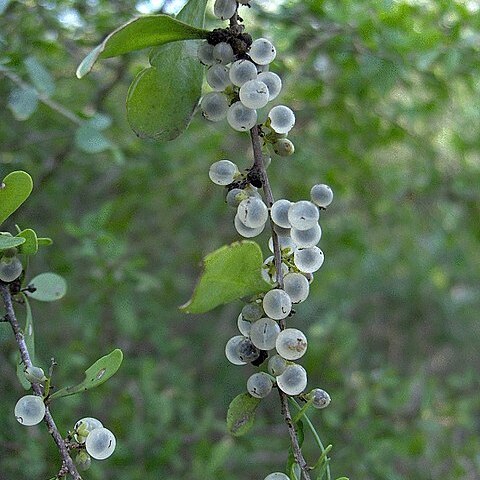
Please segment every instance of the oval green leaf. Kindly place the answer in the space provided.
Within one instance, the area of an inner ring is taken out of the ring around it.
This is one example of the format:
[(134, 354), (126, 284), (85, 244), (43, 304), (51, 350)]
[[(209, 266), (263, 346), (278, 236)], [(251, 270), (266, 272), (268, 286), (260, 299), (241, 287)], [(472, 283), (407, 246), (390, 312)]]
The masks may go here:
[(133, 51), (177, 41), (192, 39), (198, 39), (205, 38), (207, 31), (185, 23), (167, 15), (161, 14), (157, 15), (148, 15), (136, 18), (123, 25), (106, 37), (104, 41), (89, 53), (81, 63), (77, 69), (76, 74), (79, 79), (91, 71), (91, 70), (98, 59), (112, 57), (124, 54)]
[(186, 313), (203, 313), (211, 310), (219, 305), (227, 303), (237, 299), (267, 291), (271, 288), (271, 285), (264, 281), (261, 275), (263, 260), (262, 252), (258, 244), (252, 241), (241, 241), (222, 247), (206, 256), (204, 260), (204, 268), (190, 300), (179, 308)]
[(36, 290), (32, 293), (28, 293), (28, 296), (36, 300), (47, 302), (55, 301), (60, 299), (67, 293), (67, 284), (64, 278), (57, 274), (50, 272), (43, 273), (35, 277), (29, 282), (29, 286), (33, 286)]
[(99, 153), (113, 147), (111, 142), (104, 136), (102, 132), (88, 124), (82, 124), (77, 130), (75, 134), (75, 142), (78, 148), (83, 151), (87, 153)]
[(17, 247), (25, 243), (25, 238), (13, 237), (9, 235), (0, 234), (0, 251), (7, 250), (11, 248)]
[(254, 423), (256, 410), (261, 400), (252, 396), (247, 393), (243, 393), (234, 398), (230, 404), (227, 413), (227, 428), (230, 433), (235, 436), (241, 436), (247, 433), (252, 427)]
[(102, 357), (85, 371), (85, 379), (80, 383), (74, 386), (62, 388), (50, 396), (51, 399), (59, 398), (79, 393), (96, 387), (102, 384), (117, 372), (123, 360), (123, 352), (119, 349), (115, 349), (109, 354)]
[(54, 80), (52, 76), (48, 70), (34, 57), (30, 56), (25, 59), (24, 62), (25, 67), (30, 78), (37, 91), (47, 96), (52, 96), (55, 90), (55, 85)]
[(27, 173), (23, 171), (14, 171), (7, 175), (0, 183), (0, 224), (4, 222), (7, 218), (21, 206), (29, 196), (33, 188), (33, 182), (31, 176)]
[[(139, 137), (147, 137), (162, 141), (172, 140), (178, 136), (188, 127), (200, 97), (203, 77), (203, 68), (196, 55), (197, 46), (195, 42), (182, 41), (172, 44), (154, 48), (150, 54), (150, 62), (152, 66), (141, 71), (134, 80), (129, 89), (127, 97), (127, 117), (131, 127)], [(197, 27), (203, 27), (205, 10), (206, 0), (190, 0), (178, 15), (178, 19)]]
[(28, 86), (17, 88), (11, 91), (8, 101), (8, 106), (16, 120), (21, 121), (27, 120), (35, 111), (38, 105), (38, 96), (36, 91), (32, 88)]
[(38, 250), (38, 241), (37, 236), (35, 231), (31, 229), (26, 229), (17, 234), (16, 238), (25, 240), (21, 245), (19, 250), (21, 254), (30, 255), (36, 254)]

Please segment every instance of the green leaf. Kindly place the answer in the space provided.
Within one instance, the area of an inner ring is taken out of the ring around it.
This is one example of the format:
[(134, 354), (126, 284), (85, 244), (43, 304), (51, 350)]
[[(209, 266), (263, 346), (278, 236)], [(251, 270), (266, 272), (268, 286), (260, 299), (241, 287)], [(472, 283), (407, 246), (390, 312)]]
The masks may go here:
[(117, 29), (106, 37), (104, 41), (88, 54), (81, 63), (77, 69), (76, 75), (80, 79), (91, 70), (98, 59), (112, 57), (124, 54), (133, 51), (177, 41), (184, 40), (205, 38), (207, 31), (195, 27), (182, 22), (167, 15), (162, 14), (158, 15), (148, 15), (139, 17), (132, 20)]
[(51, 75), (41, 63), (34, 57), (29, 56), (24, 60), (24, 64), (27, 70), (30, 79), (37, 91), (45, 95), (50, 96), (54, 94), (55, 88), (55, 84), (53, 79)]
[(99, 359), (85, 371), (85, 379), (80, 383), (71, 387), (66, 387), (59, 390), (51, 395), (51, 399), (64, 397), (82, 392), (96, 387), (102, 384), (117, 372), (123, 360), (123, 352), (119, 349), (115, 349), (109, 354)]
[(256, 410), (260, 403), (261, 399), (256, 398), (247, 393), (243, 393), (234, 398), (230, 404), (227, 413), (227, 428), (230, 433), (235, 436), (241, 436), (247, 433), (252, 427), (254, 423)]
[[(150, 54), (150, 62), (152, 66), (143, 70), (136, 76), (129, 89), (127, 97), (127, 117), (131, 127), (139, 137), (147, 137), (162, 141), (172, 140), (178, 136), (188, 127), (200, 97), (203, 78), (203, 68), (197, 58), (196, 53), (198, 45), (194, 42), (182, 41), (174, 44), (153, 48)], [(203, 27), (206, 0), (190, 0), (178, 15), (179, 19), (197, 27)]]
[(67, 289), (67, 285), (65, 279), (57, 274), (49, 272), (40, 274), (32, 279), (29, 284), (37, 289), (32, 293), (28, 293), (29, 297), (39, 301), (50, 302), (61, 299), (66, 293)]
[(204, 269), (191, 298), (187, 303), (179, 308), (187, 313), (204, 313), (218, 306), (246, 296), (251, 296), (268, 290), (272, 287), (261, 277), (261, 270), (263, 262), (262, 252), (258, 244), (252, 241), (241, 241), (222, 247), (206, 256), (204, 260)]
[(84, 124), (78, 128), (75, 134), (75, 142), (78, 148), (87, 153), (99, 153), (103, 151), (107, 150), (112, 147), (112, 143), (97, 129), (87, 124)]
[(8, 106), (17, 120), (22, 121), (26, 120), (33, 114), (37, 107), (38, 103), (37, 92), (32, 88), (28, 87), (24, 88), (20, 87), (11, 91), (8, 101)]
[(26, 240), (22, 244), (19, 250), (21, 254), (30, 255), (36, 254), (38, 250), (38, 241), (37, 236), (35, 231), (31, 229), (26, 229), (17, 234), (16, 238), (22, 239)]
[(40, 237), (36, 240), (38, 240), (38, 246), (48, 246), (53, 244), (53, 240), (51, 238), (45, 237)]
[(11, 248), (17, 247), (25, 243), (25, 239), (24, 238), (14, 237), (9, 235), (1, 234), (0, 235), (0, 251), (7, 250)]
[(29, 196), (33, 188), (33, 182), (31, 176), (27, 173), (23, 171), (14, 171), (7, 175), (0, 184), (0, 225), (14, 212), (20, 207)]
[(104, 114), (98, 113), (95, 114), (95, 115), (86, 121), (86, 124), (91, 127), (97, 130), (101, 131), (106, 129), (111, 126), (112, 122), (112, 118), (109, 116)]
[[(32, 363), (35, 364), (35, 351), (34, 338), (33, 317), (30, 305), (27, 297), (23, 293), (22, 295), (26, 309), (26, 318), (25, 327), (23, 331), (24, 338)], [(18, 354), (17, 372), (17, 376), (24, 389), (28, 390), (32, 387), (30, 383), (25, 377), (24, 370), (25, 366), (20, 360), (20, 354)]]

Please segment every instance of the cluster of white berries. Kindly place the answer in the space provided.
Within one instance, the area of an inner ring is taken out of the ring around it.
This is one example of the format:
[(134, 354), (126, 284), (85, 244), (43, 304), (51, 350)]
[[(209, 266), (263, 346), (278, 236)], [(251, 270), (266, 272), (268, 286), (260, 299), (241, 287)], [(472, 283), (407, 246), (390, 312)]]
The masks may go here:
[[(269, 209), (254, 186), (248, 183), (242, 188), (231, 188), (227, 194), (226, 202), (237, 210), (234, 222), (235, 227), (242, 236), (249, 238), (261, 234), (270, 216), (279, 239), (282, 257), (283, 289), (278, 288), (273, 255), (265, 260), (262, 272), (264, 279), (274, 287), (264, 295), (245, 305), (237, 320), (237, 325), (241, 335), (234, 336), (227, 342), (225, 353), (228, 360), (235, 365), (260, 364), (267, 358), (267, 351), (276, 350), (268, 359), (268, 372), (257, 372), (247, 380), (247, 391), (254, 397), (263, 398), (269, 394), (275, 383), (286, 395), (300, 395), (307, 387), (307, 373), (303, 367), (293, 362), (305, 354), (307, 347), (307, 338), (299, 329), (287, 328), (281, 330), (279, 322), (291, 315), (292, 305), (305, 301), (309, 294), (309, 286), (313, 278), (313, 273), (323, 265), (324, 253), (316, 246), (321, 239), (321, 229), (318, 223), (320, 209), (324, 209), (333, 201), (333, 192), (327, 185), (317, 184), (311, 188), (311, 201), (291, 202), (285, 199), (277, 200)], [(235, 182), (241, 184), (244, 178), (235, 164), (227, 159), (212, 164), (209, 172), (210, 180), (219, 185), (231, 185)], [(327, 406), (329, 402), (328, 393), (316, 388), (310, 394), (314, 400), (310, 403), (319, 409)], [(273, 241), (270, 237), (269, 248), (273, 252)], [(325, 393), (321, 402), (318, 392)]]
[(111, 431), (104, 427), (102, 423), (97, 419), (90, 417), (85, 417), (76, 422), (74, 427), (73, 436), (78, 444), (85, 447), (86, 453), (81, 451), (76, 460), (78, 465), (85, 469), (90, 465), (90, 461), (89, 457), (99, 460), (105, 459), (112, 455), (116, 446), (116, 439), (114, 435)]
[[(268, 359), (268, 372), (257, 372), (247, 380), (247, 390), (253, 397), (262, 398), (270, 393), (274, 385), (288, 395), (301, 395), (307, 387), (307, 372), (302, 366), (294, 362), (305, 354), (307, 347), (307, 337), (297, 328), (281, 328), (281, 324), (292, 313), (292, 305), (303, 302), (309, 296), (309, 286), (316, 271), (323, 265), (324, 254), (317, 246), (323, 233), (319, 224), (320, 209), (325, 209), (333, 201), (333, 193), (329, 186), (322, 184), (314, 185), (311, 190), (311, 199), (294, 202), (284, 199), (276, 201), (269, 208), (262, 199), (256, 187), (262, 185), (262, 178), (255, 179), (254, 168), (242, 174), (235, 163), (225, 159), (213, 163), (209, 170), (209, 177), (214, 183), (228, 188), (226, 203), (236, 210), (234, 225), (240, 235), (249, 239), (261, 234), (270, 218), (277, 235), (281, 250), (283, 287), (279, 288), (273, 255), (265, 260), (262, 271), (263, 278), (272, 285), (272, 289), (244, 307), (238, 318), (237, 323), (240, 333), (229, 340), (225, 348), (227, 359), (235, 365), (253, 364), (258, 366), (268, 358), (268, 352), (276, 350)], [(275, 47), (264, 38), (253, 41), (248, 51), (248, 58), (236, 59), (233, 49), (228, 42), (205, 43), (200, 46), (198, 56), (202, 63), (209, 66), (207, 73), (207, 82), (216, 91), (206, 94), (202, 101), (203, 116), (211, 120), (219, 120), (225, 117), (234, 129), (242, 131), (250, 129), (258, 122), (256, 110), (277, 96), (281, 88), (281, 79), (274, 73), (261, 70), (276, 57)], [(276, 141), (293, 127), (295, 120), (293, 112), (286, 106), (278, 106), (271, 109), (267, 121), (260, 127), (265, 144), (273, 129)], [(230, 17), (236, 10), (236, 2), (217, 0), (214, 11), (222, 19)], [(269, 239), (269, 247), (273, 254), (273, 238)], [(263, 157), (264, 165), (270, 160)], [(314, 406), (321, 403), (311, 401)]]
[[(203, 96), (200, 108), (205, 119), (215, 122), (226, 119), (230, 126), (237, 131), (248, 131), (257, 124), (258, 116), (257, 110), (264, 107), (278, 96), (282, 87), (282, 82), (279, 76), (273, 72), (268, 71), (269, 65), (276, 57), (276, 48), (267, 38), (259, 38), (252, 42), (249, 36), (243, 40), (245, 42), (240, 53), (232, 47), (239, 38), (226, 35), (223, 42), (221, 36), (202, 43), (198, 50), (198, 57), (201, 63), (207, 66), (206, 80), (212, 91)], [(270, 109), (262, 133), (269, 138), (276, 153), (285, 156), (291, 155), (294, 150), (293, 144), (285, 137), (295, 124), (295, 115), (288, 106), (278, 105)], [(215, 11), (219, 18), (226, 19), (236, 8), (236, 1), (216, 1)]]
[[(73, 437), (81, 449), (76, 459), (77, 465), (82, 469), (87, 469), (90, 465), (91, 461), (91, 457), (98, 460), (102, 460), (107, 458), (114, 452), (116, 445), (116, 439), (113, 433), (104, 427), (100, 421), (94, 418), (86, 417), (76, 422), (73, 433)], [(28, 426), (36, 425), (42, 421), (45, 416), (46, 410), (44, 401), (41, 396), (33, 395), (25, 395), (18, 400), (15, 406), (14, 412), (16, 420), (23, 425)]]
[[(326, 208), (334, 198), (330, 187), (322, 184), (314, 186), (311, 190), (311, 201), (302, 201), (294, 203), (287, 200), (280, 200), (274, 203), (270, 209), (265, 205), (254, 187), (248, 186), (249, 192), (242, 191), (236, 195), (252, 195), (238, 202), (235, 226), (241, 235), (247, 229), (256, 229), (262, 231), (269, 215), (278, 231), (282, 257), (283, 289), (278, 288), (273, 256), (268, 257), (265, 261), (262, 276), (274, 287), (264, 295), (245, 305), (237, 320), (237, 324), (240, 334), (231, 338), (224, 349), (228, 360), (235, 365), (244, 365), (248, 363), (259, 365), (267, 358), (267, 352), (275, 348), (275, 353), (268, 358), (268, 372), (259, 372), (252, 375), (247, 382), (247, 391), (254, 397), (263, 398), (269, 394), (275, 383), (286, 395), (300, 395), (307, 387), (307, 374), (304, 368), (294, 362), (302, 357), (307, 349), (307, 338), (301, 331), (295, 328), (281, 329), (279, 321), (283, 320), (291, 314), (293, 304), (302, 303), (308, 296), (310, 283), (313, 279), (312, 273), (319, 269), (323, 262), (323, 253), (316, 245), (320, 239), (321, 230), (318, 224), (319, 214), (319, 207)], [(239, 174), (237, 167), (229, 160), (223, 160), (213, 165), (210, 171), (210, 177), (215, 183), (226, 184), (233, 181)], [(330, 402), (323, 400), (312, 400), (312, 405), (318, 408), (324, 408)], [(318, 399), (312, 392), (323, 392), (329, 398), (324, 390), (316, 389), (311, 392), (312, 398)], [(273, 253), (273, 241), (270, 237), (269, 246)]]

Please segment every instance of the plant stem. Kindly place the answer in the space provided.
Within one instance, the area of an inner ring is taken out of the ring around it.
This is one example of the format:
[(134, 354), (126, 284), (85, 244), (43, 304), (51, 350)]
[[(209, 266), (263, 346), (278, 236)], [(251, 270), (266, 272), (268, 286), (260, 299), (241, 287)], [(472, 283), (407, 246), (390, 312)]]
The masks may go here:
[[(309, 418), (305, 413), (303, 417), (314, 437), (314, 438), (322, 453), (323, 454), (327, 451), (323, 444), (318, 433)], [(327, 463), (326, 471), (327, 473), (327, 480), (330, 480), (331, 478), (330, 468), (328, 464), (328, 458), (324, 458)], [(295, 399), (291, 398), (288, 400), (300, 411), (302, 407), (297, 403)]]
[[(278, 388), (281, 404), (281, 408), (290, 438), (293, 453), (296, 461), (300, 467), (304, 480), (311, 480), (307, 463), (302, 453), (301, 449), (288, 403), (288, 396)], [(254, 162), (253, 168), (257, 170), (262, 181), (263, 189), (267, 205), (270, 209), (274, 202), (273, 194), (263, 161), (260, 138), (260, 130), (257, 124), (250, 131), (253, 150)], [(274, 256), (274, 262), (277, 278), (278, 287), (283, 289), (283, 281), (281, 251), (278, 236), (274, 228), (273, 222), (270, 216), (270, 224), (273, 244)], [(281, 330), (285, 329), (285, 321), (283, 318), (280, 322)]]
[[(14, 311), (12, 299), (8, 284), (0, 281), (0, 289), (6, 312), (6, 318), (12, 327), (23, 364), (27, 367), (33, 366), (24, 338)], [(82, 480), (72, 459), (65, 443), (57, 428), (49, 409), (49, 405), (45, 405), (45, 414), (44, 421), (47, 426), (48, 431), (53, 438), (58, 448), (63, 464), (68, 470), (74, 480)], [(42, 389), (39, 384), (32, 384), (32, 388), (37, 396), (43, 397)]]

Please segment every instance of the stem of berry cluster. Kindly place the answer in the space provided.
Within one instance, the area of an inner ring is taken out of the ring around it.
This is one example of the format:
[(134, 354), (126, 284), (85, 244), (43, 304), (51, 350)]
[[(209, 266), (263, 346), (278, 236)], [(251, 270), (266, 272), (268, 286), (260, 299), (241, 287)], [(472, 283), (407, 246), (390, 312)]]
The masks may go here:
[[(26, 367), (31, 367), (32, 363), (28, 349), (25, 340), (14, 311), (12, 297), (8, 284), (0, 281), (0, 289), (6, 312), (5, 318), (11, 325), (20, 354), (22, 362)], [(62, 471), (68, 470), (74, 480), (82, 480), (70, 455), (64, 440), (59, 432), (54, 420), (50, 412), (48, 405), (46, 403), (44, 421), (47, 426), (48, 431), (53, 438), (58, 448), (62, 461)], [(32, 389), (37, 396), (43, 397), (43, 392), (40, 384), (32, 384)]]
[[(304, 480), (311, 480), (308, 464), (303, 456), (289, 407), (287, 395), (279, 389), (277, 389), (279, 393), (283, 416), (287, 426), (293, 452), (296, 461), (301, 469)], [(258, 172), (262, 182), (266, 203), (270, 209), (274, 202), (273, 193), (263, 161), (263, 157), (261, 147), (260, 128), (257, 124), (250, 131), (253, 150), (254, 163), (253, 168)], [(277, 279), (278, 287), (283, 289), (283, 274), (281, 266), (282, 263), (281, 252), (278, 236), (274, 228), (273, 222), (270, 216), (270, 223), (274, 254), (274, 262)], [(282, 330), (286, 328), (285, 318), (280, 321), (280, 327)]]

